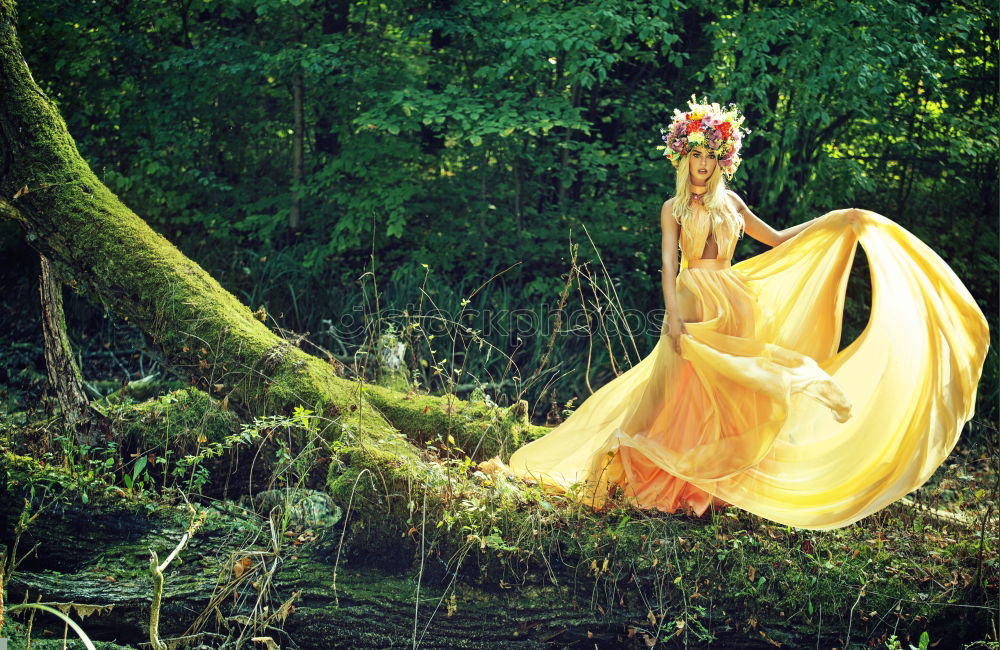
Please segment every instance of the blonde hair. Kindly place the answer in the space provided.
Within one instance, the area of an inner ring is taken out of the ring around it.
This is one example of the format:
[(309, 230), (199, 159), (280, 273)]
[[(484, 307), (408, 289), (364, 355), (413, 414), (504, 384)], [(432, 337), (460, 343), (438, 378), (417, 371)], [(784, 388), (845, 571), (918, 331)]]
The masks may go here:
[[(717, 165), (707, 183), (703, 202), (712, 231), (729, 230), (733, 237), (738, 239), (741, 235), (745, 224), (742, 216), (733, 209), (729, 199), (721, 165)], [(675, 220), (684, 230), (695, 214), (690, 207), (690, 168), (688, 155), (684, 156), (676, 169), (675, 194), (672, 212)]]

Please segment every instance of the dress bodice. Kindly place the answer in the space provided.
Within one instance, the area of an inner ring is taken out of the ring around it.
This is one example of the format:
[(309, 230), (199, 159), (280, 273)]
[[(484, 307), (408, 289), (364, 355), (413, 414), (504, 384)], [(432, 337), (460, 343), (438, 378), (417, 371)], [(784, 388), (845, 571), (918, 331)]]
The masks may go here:
[(702, 255), (710, 234), (714, 235), (718, 250), (716, 259), (728, 261), (733, 257), (737, 241), (743, 228), (743, 217), (738, 214), (711, 217), (704, 209), (686, 216), (681, 223), (681, 232), (678, 244), (682, 254), (682, 268), (686, 268), (689, 261), (702, 259)]

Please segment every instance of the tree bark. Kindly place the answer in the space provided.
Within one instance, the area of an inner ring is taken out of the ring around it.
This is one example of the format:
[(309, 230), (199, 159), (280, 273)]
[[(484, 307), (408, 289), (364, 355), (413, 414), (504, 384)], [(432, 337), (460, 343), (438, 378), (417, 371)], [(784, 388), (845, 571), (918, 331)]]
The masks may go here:
[(92, 445), (95, 441), (91, 428), (87, 426), (89, 401), (84, 390), (81, 373), (73, 357), (66, 329), (62, 295), (62, 284), (54, 275), (47, 257), (40, 255), (41, 270), (39, 288), (43, 329), (44, 349), (49, 385), (54, 391), (67, 427), (76, 437), (78, 443)]

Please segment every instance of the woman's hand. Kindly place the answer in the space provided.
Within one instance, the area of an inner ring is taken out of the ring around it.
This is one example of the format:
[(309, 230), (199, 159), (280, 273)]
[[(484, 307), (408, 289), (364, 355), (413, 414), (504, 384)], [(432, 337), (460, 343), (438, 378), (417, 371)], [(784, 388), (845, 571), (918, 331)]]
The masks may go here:
[(854, 208), (842, 209), (834, 210), (817, 218), (820, 219), (827, 219), (836, 226), (845, 228), (850, 227), (855, 227), (861, 220), (863, 215), (861, 210)]
[(680, 343), (680, 335), (687, 332), (679, 315), (674, 314), (669, 317), (669, 330), (668, 335), (670, 338), (674, 349), (678, 356), (681, 352)]

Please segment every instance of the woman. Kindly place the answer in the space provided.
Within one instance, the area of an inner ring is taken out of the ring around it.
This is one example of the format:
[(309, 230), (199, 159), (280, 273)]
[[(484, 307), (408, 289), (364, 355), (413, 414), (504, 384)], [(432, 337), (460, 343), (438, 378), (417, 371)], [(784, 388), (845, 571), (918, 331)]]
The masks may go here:
[[(516, 451), (509, 463), (512, 472), (600, 507), (614, 491), (641, 507), (703, 512), (713, 503), (728, 503), (788, 525), (818, 529), (844, 526), (883, 507), (924, 483), (952, 449), (972, 410), (989, 339), (985, 317), (959, 279), (933, 251), (898, 225), (868, 210), (837, 210), (779, 233), (755, 216), (723, 182), (739, 168), (743, 117), (736, 108), (698, 103), (692, 98), (687, 112), (676, 111), (670, 131), (664, 134), (666, 154), (677, 170), (676, 195), (662, 206), (663, 288), (667, 317), (661, 338), (649, 356), (590, 396), (556, 430)], [(865, 248), (871, 269), (873, 293), (871, 319), (860, 337), (839, 351), (846, 281), (858, 242)], [(741, 231), (775, 248), (733, 266), (730, 262)]]

